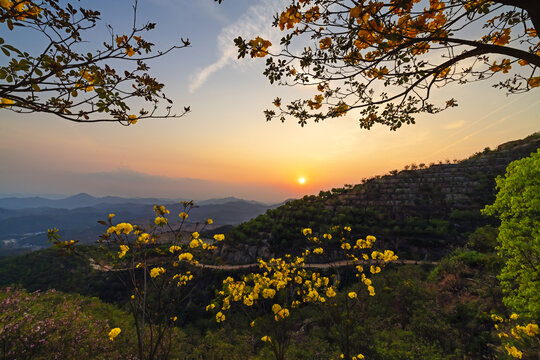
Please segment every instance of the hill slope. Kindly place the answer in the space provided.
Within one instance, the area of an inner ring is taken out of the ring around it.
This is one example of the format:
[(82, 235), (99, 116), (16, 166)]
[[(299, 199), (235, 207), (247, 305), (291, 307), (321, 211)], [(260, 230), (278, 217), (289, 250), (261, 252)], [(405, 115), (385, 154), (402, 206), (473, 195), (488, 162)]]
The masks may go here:
[(437, 259), (448, 253), (451, 248), (463, 244), (468, 234), (478, 227), (495, 220), (483, 218), (479, 211), (486, 205), (493, 202), (495, 195), (495, 177), (504, 173), (509, 162), (528, 156), (540, 147), (540, 132), (526, 138), (506, 143), (493, 150), (488, 149), (456, 163), (431, 164), (428, 168), (424, 164), (407, 166), (403, 171), (393, 171), (388, 175), (372, 178), (358, 185), (322, 192), (317, 196), (308, 196), (287, 203), (234, 228), (228, 236), (228, 245), (224, 247), (221, 256), (231, 262), (245, 263), (254, 261), (257, 257), (271, 253), (277, 254), (302, 249), (305, 244), (301, 229), (308, 226), (317, 232), (323, 232), (333, 225), (351, 226), (355, 236), (363, 237), (370, 234), (377, 237), (379, 246), (396, 250), (404, 257), (411, 259)]

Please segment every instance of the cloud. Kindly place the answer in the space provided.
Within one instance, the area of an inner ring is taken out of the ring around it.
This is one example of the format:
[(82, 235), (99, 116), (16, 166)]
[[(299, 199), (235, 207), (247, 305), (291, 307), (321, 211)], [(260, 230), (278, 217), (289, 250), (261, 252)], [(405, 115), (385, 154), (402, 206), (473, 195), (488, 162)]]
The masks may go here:
[(248, 39), (254, 38), (259, 35), (267, 39), (274, 43), (278, 42), (279, 31), (271, 27), (272, 15), (284, 6), (286, 2), (283, 0), (265, 0), (264, 2), (249, 7), (236, 21), (222, 29), (217, 38), (219, 57), (215, 62), (201, 69), (190, 79), (189, 88), (190, 93), (194, 92), (204, 84), (211, 75), (229, 65), (238, 62), (237, 57), (237, 50), (233, 43), (233, 39), (239, 36)]
[[(502, 123), (534, 107), (538, 106), (540, 104), (540, 100), (537, 100), (527, 107), (523, 107), (520, 111), (516, 112), (512, 112), (510, 115), (501, 117), (497, 122), (492, 120), (486, 125), (474, 132), (469, 133), (458, 140), (438, 150), (435, 154), (441, 153), (463, 142), (480, 134), (485, 133), (489, 129)], [(481, 118), (481, 120), (485, 119), (490, 116), (499, 112), (510, 104), (515, 102), (518, 100), (515, 100), (494, 110)]]
[(444, 126), (445, 129), (457, 129), (463, 127), (466, 123), (466, 121), (462, 119), (463, 120), (456, 121), (451, 123)]

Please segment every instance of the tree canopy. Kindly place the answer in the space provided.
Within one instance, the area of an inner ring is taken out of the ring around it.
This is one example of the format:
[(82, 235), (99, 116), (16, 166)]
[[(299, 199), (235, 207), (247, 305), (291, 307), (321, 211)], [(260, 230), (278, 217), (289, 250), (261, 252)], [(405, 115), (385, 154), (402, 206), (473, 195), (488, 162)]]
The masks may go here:
[(493, 79), (493, 86), (509, 93), (523, 93), (539, 86), (540, 46), (537, 31), (540, 26), (540, 2), (533, 0), (299, 0), (293, 0), (288, 7), (275, 16), (273, 25), (286, 33), (280, 40), (281, 49), (272, 53), (270, 42), (259, 37), (250, 41), (238, 37), (235, 41), (240, 56), (263, 57), (268, 56), (264, 73), (271, 83), (277, 82), (282, 85), (311, 85), (316, 91), (312, 98), (295, 100), (286, 105), (277, 97), (273, 103), (276, 108), (265, 111), (267, 121), (277, 118), (283, 121), (290, 116), (297, 118), (301, 125), (350, 114), (358, 117), (361, 127), (368, 129), (378, 122), (395, 130), (405, 124), (413, 124), (418, 113), (435, 113), (458, 105), (455, 98), (433, 101), (432, 90), (454, 83), (461, 84)]
[(491, 215), (497, 215), (501, 220), (498, 238), (499, 245), (498, 249), (500, 254), (506, 262), (500, 276), (501, 283), (505, 296), (504, 302), (512, 309), (536, 319), (540, 317), (540, 149), (530, 157), (512, 162), (508, 167), (505, 176), (496, 179), (499, 192), (493, 205), (487, 206), (484, 212)]
[[(77, 8), (70, 2), (55, 0), (26, 1), (20, 0), (0, 0), (0, 26), (4, 35), (0, 38), (0, 107), (20, 113), (51, 113), (69, 121), (86, 122), (117, 121), (124, 125), (134, 124), (140, 119), (151, 118), (180, 117), (190, 110), (186, 106), (178, 115), (171, 111), (172, 101), (163, 92), (164, 85), (148, 73), (147, 60), (163, 56), (176, 49), (190, 46), (189, 40), (181, 39), (181, 43), (159, 51), (154, 50), (155, 45), (143, 38), (143, 34), (155, 28), (156, 23), (137, 24), (137, 0), (133, 2), (133, 25), (127, 33), (117, 33), (112, 26), (107, 25), (110, 35), (99, 49), (91, 51), (85, 37), (96, 27), (100, 20), (100, 12), (81, 7)], [(23, 39), (30, 37), (40, 37), (43, 44), (40, 49), (28, 49)], [(141, 103), (147, 103), (147, 108), (131, 109)], [(164, 109), (159, 109), (159, 102), (165, 102)]]

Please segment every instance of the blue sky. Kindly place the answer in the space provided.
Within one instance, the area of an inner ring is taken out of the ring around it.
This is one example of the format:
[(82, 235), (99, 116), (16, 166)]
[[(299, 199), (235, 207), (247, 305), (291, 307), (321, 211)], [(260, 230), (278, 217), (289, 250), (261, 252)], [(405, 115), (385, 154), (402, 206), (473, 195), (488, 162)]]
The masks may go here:
[[(277, 95), (288, 100), (311, 95), (311, 90), (303, 88), (286, 88), (270, 85), (263, 75), (264, 59), (237, 59), (232, 39), (239, 35), (249, 39), (259, 34), (277, 44), (280, 35), (271, 26), (272, 14), (287, 2), (279, 0), (225, 0), (220, 6), (212, 0), (139, 0), (140, 23), (147, 21), (157, 22), (157, 28), (146, 37), (162, 48), (175, 44), (181, 37), (191, 39), (192, 46), (150, 62), (151, 73), (166, 84), (166, 92), (178, 109), (190, 104), (192, 112), (184, 118), (143, 121), (127, 128), (116, 124), (76, 124), (41, 114), (21, 115), (0, 111), (0, 193), (42, 194), (46, 193), (67, 194), (86, 192), (96, 195), (145, 196), (203, 199), (215, 197), (234, 196), (272, 202), (349, 184), (360, 183), (361, 179), (401, 168), (406, 164), (464, 158), (487, 147), (526, 136), (539, 130), (540, 100), (537, 92), (509, 96), (491, 87), (493, 82), (464, 86), (452, 85), (439, 90), (433, 95), (442, 99), (456, 97), (460, 106), (435, 115), (418, 116), (416, 125), (406, 126), (396, 132), (377, 126), (368, 131), (360, 129), (354, 114), (301, 128), (293, 118), (286, 122), (265, 122), (263, 112)], [(108, 34), (104, 23), (110, 23), (117, 33), (129, 31), (132, 18), (131, 0), (81, 2), (103, 11), (103, 22), (90, 37), (89, 47), (99, 43)], [(297, 179), (302, 176), (307, 180), (305, 185), (298, 184)], [(39, 41), (24, 43), (39, 47)]]

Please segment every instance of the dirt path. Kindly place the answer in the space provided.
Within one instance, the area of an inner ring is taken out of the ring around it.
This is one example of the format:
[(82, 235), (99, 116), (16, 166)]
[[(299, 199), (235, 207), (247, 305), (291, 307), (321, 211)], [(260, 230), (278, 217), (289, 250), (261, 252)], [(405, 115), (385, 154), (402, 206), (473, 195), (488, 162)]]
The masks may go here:
[[(328, 263), (320, 263), (306, 264), (302, 267), (308, 268), (323, 269), (339, 267), (353, 266), (357, 264), (363, 265), (364, 264), (369, 264), (369, 261), (361, 261), (356, 263), (356, 264), (349, 260), (341, 260), (332, 262)], [(251, 263), (253, 264), (231, 265), (219, 265), (199, 264), (196, 266), (207, 269), (220, 270), (236, 270), (254, 268), (258, 267), (260, 265), (257, 263)], [(436, 265), (440, 262), (431, 261), (409, 260), (397, 260), (392, 263), (403, 264), (426, 265)]]
[[(361, 261), (356, 263), (356, 264), (349, 260), (341, 260), (328, 263), (322, 263), (306, 264), (302, 267), (316, 269), (324, 269), (340, 267), (353, 266), (357, 264), (364, 265), (370, 263), (367, 261)], [(255, 268), (259, 267), (258, 263), (234, 265), (214, 265), (198, 263), (196, 266), (204, 269), (208, 269), (220, 271), (230, 271)], [(99, 264), (91, 257), (89, 261), (91, 267), (96, 270), (101, 271), (123, 271), (128, 269), (115, 269), (108, 265)], [(426, 265), (436, 265), (440, 262), (431, 261), (409, 260), (397, 260), (392, 263), (401, 264)]]

